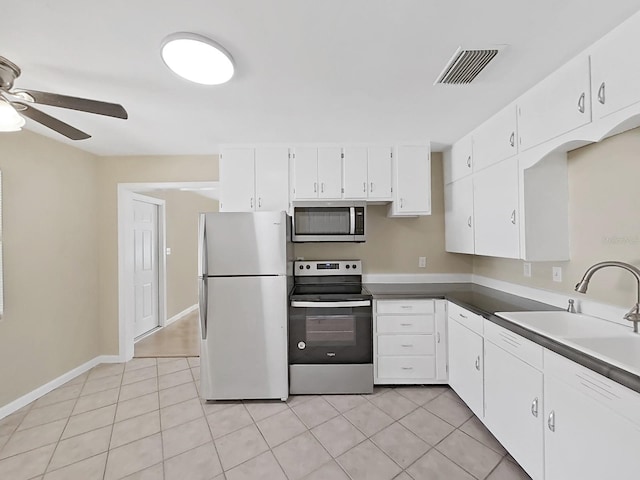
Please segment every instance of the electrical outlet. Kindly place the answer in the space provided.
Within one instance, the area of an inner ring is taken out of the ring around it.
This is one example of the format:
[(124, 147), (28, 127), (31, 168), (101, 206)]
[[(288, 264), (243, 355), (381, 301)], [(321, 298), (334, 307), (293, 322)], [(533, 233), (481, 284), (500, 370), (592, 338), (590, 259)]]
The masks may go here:
[(529, 279), (532, 275), (532, 268), (531, 263), (525, 262), (523, 265), (523, 273), (525, 277), (529, 277)]
[(426, 257), (419, 257), (419, 262), (418, 264), (419, 268), (426, 268)]
[(166, 247), (166, 255), (171, 255), (171, 249), (170, 247)]
[(562, 267), (553, 267), (552, 270), (552, 278), (554, 282), (562, 282)]

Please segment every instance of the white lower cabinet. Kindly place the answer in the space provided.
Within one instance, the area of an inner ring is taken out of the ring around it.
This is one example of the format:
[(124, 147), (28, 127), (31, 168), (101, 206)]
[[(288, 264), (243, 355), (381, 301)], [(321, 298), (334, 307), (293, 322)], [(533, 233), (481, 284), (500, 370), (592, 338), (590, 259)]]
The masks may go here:
[(484, 385), (485, 405), (484, 423), (500, 441), (513, 457), (534, 480), (542, 479), (544, 467), (543, 452), (541, 446), (543, 442), (543, 373), (490, 341), (485, 341), (484, 347), (485, 359)]
[(442, 300), (407, 300), (376, 300), (374, 323), (374, 384), (406, 384), (445, 383), (447, 379), (446, 328), (445, 316), (446, 302)]
[(640, 395), (614, 382), (551, 352), (545, 352), (545, 375), (544, 379), (545, 401), (544, 455), (545, 459), (545, 480), (579, 479), (584, 480), (601, 480), (609, 477), (618, 480), (634, 480), (640, 477), (640, 456), (637, 451), (640, 444), (640, 424), (636, 422), (640, 411)]

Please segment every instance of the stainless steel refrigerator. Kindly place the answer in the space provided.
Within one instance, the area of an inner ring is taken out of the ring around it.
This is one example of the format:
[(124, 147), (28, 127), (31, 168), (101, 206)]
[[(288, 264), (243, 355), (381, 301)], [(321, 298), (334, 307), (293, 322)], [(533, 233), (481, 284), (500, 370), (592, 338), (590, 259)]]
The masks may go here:
[(208, 400), (254, 399), (286, 399), (288, 395), (287, 328), (288, 296), (292, 282), (293, 253), (291, 245), (290, 217), (284, 212), (258, 212), (254, 213), (206, 213), (200, 215), (199, 232), (199, 298), (201, 345), (201, 396)]

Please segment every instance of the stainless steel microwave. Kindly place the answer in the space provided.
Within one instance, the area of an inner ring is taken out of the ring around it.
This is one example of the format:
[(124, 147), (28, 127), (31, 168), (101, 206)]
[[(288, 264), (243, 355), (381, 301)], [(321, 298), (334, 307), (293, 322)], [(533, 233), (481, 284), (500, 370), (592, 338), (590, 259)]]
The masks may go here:
[(292, 242), (366, 242), (366, 203), (352, 203), (348, 204), (332, 203), (305, 202), (294, 204), (292, 220)]

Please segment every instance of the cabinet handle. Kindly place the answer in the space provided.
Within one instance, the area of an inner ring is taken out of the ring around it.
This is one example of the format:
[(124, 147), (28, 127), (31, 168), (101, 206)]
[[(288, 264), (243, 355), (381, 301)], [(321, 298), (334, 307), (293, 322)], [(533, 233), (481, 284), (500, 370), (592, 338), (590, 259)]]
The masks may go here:
[(324, 193), (324, 182), (322, 182), (321, 185), (321, 193)]
[(403, 198), (400, 198), (400, 208), (403, 208), (404, 207), (404, 203)]
[(401, 323), (400, 325), (404, 327), (411, 326), (414, 324), (410, 323)]
[(460, 313), (459, 312), (459, 316), (465, 319), (469, 318), (468, 317)]
[(511, 218), (511, 222), (514, 226), (516, 223), (516, 210), (514, 209), (511, 215), (510, 220)]
[(467, 161), (466, 163), (468, 168), (471, 168), (471, 156), (468, 156)]
[(479, 355), (476, 359), (475, 363), (475, 367), (477, 371), (480, 371), (480, 357)]
[(437, 343), (439, 344), (441, 340), (440, 333), (441, 332), (437, 332), (436, 336), (437, 338)]
[(470, 229), (472, 226), (472, 217), (470, 216), (469, 215), (467, 224)]
[(261, 202), (261, 197), (259, 197), (258, 200), (258, 206), (260, 209), (262, 205)]
[(510, 146), (513, 147), (515, 146), (515, 132), (512, 132), (510, 136)]
[(604, 105), (606, 101), (605, 92), (605, 82), (602, 82), (599, 88), (598, 93), (598, 102)]
[(553, 411), (551, 411), (548, 417), (548, 422), (547, 422), (549, 430), (553, 432), (555, 432), (555, 412)]
[(402, 370), (413, 370), (413, 367), (401, 367)]
[(581, 113), (585, 113), (585, 93), (583, 92), (580, 96), (578, 102), (578, 109), (580, 112)]
[(404, 309), (411, 309), (414, 307), (410, 305), (401, 305), (401, 308)]
[(538, 416), (538, 405), (539, 401), (537, 396), (533, 401), (531, 407), (531, 412), (533, 416), (537, 418)]
[(405, 348), (411, 348), (414, 346), (411, 344), (402, 344), (401, 346)]
[(314, 182), (314, 193), (317, 193), (317, 184), (318, 183)]
[(251, 197), (250, 200), (250, 206), (252, 210), (253, 208), (253, 197)]
[(366, 193), (366, 182), (363, 182), (363, 192)]
[(374, 190), (374, 184), (372, 181), (370, 184), (370, 192), (373, 192)]

